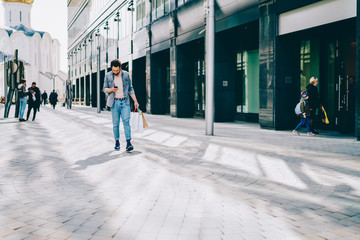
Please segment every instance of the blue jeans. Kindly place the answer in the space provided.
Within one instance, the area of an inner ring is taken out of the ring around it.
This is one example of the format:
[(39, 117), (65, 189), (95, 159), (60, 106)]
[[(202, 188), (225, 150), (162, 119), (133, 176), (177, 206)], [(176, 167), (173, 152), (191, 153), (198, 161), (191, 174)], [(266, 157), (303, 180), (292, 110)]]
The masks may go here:
[(25, 110), (27, 102), (27, 98), (25, 97), (21, 98), (20, 99), (20, 109), (19, 118), (23, 118), (23, 117)]
[(301, 121), (298, 125), (294, 130), (297, 131), (300, 127), (306, 123), (306, 127), (308, 132), (311, 132), (310, 127), (310, 123), (309, 118), (303, 118), (302, 116)]
[(114, 136), (115, 140), (119, 140), (120, 136), (119, 130), (120, 120), (120, 116), (123, 122), (126, 140), (131, 140), (130, 116), (130, 105), (126, 104), (126, 100), (115, 100), (113, 105), (111, 108), (112, 116), (113, 128)]

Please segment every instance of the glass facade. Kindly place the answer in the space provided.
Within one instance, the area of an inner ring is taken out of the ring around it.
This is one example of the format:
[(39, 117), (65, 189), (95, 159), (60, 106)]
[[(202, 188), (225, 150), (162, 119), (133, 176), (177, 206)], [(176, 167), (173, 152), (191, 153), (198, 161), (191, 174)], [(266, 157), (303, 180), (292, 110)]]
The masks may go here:
[(300, 68), (301, 72), (300, 77), (300, 89), (301, 91), (305, 91), (310, 79), (312, 76), (319, 77), (320, 55), (320, 50), (319, 41), (317, 40), (303, 40), (302, 42), (301, 40), (300, 55)]
[(169, 0), (152, 0), (151, 5), (152, 3), (152, 19), (153, 21), (161, 17), (169, 12), (170, 6)]
[(190, 0), (177, 0), (178, 2), (178, 6), (180, 6), (186, 3), (187, 2), (192, 1)]
[[(109, 62), (113, 59), (117, 58), (118, 41), (123, 39), (129, 35), (131, 30), (131, 17), (132, 15), (128, 8), (128, 5), (123, 5), (104, 18), (104, 19), (95, 29), (89, 29), (90, 24), (94, 22), (94, 19), (101, 17), (104, 13), (104, 7), (114, 0), (90, 0), (68, 28), (68, 42), (69, 46), (74, 45), (74, 42), (78, 41), (79, 36), (88, 32), (83, 39), (70, 49), (69, 50), (69, 62), (72, 66), (70, 72), (71, 77), (79, 77), (81, 74), (80, 68), (84, 74), (87, 70), (96, 68), (97, 62), (98, 47), (100, 47), (101, 53), (101, 65), (110, 63)], [(68, 12), (74, 16), (77, 7), (79, 11), (79, 1), (71, 1)]]
[(235, 85), (236, 87), (236, 97), (237, 113), (259, 113), (259, 50), (253, 50), (251, 51), (242, 51), (237, 54), (237, 77)]

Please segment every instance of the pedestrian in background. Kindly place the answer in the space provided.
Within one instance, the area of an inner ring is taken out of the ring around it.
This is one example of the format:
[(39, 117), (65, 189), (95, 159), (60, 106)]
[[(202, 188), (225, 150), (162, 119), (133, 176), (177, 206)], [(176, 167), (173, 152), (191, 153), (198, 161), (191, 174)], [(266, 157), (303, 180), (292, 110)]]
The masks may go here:
[(317, 86), (319, 82), (317, 77), (311, 77), (310, 82), (310, 84), (306, 87), (307, 89), (307, 93), (309, 97), (308, 101), (310, 108), (310, 113), (311, 111), (309, 122), (310, 120), (310, 126), (311, 132), (315, 134), (319, 134), (319, 132), (315, 130), (317, 115), (318, 110), (319, 112), (320, 106), (320, 102), (318, 90)]
[(21, 80), (19, 85), (18, 86), (19, 99), (20, 103), (19, 121), (22, 122), (26, 121), (23, 117), (25, 110), (27, 102), (27, 97), (26, 84), (26, 80), (22, 79), (24, 80)]
[(50, 103), (53, 107), (54, 110), (55, 108), (55, 107), (58, 101), (58, 95), (55, 91), (54, 89), (53, 92), (50, 94), (49, 99)]
[(27, 119), (25, 120), (28, 120), (30, 115), (31, 109), (33, 109), (33, 116), (32, 121), (36, 120), (35, 119), (37, 110), (40, 103), (40, 91), (38, 87), (36, 86), (36, 82), (32, 82), (32, 84), (30, 88), (28, 89), (29, 95), (28, 104)]
[(42, 94), (40, 89), (39, 88), (40, 93), (39, 91), (40, 100), (38, 106), (38, 112), (40, 112), (40, 108), (42, 101)]
[(125, 136), (127, 143), (126, 147), (126, 151), (133, 151), (133, 146), (131, 143), (130, 113), (130, 100), (129, 96), (133, 99), (135, 108), (136, 109), (139, 107), (129, 74), (125, 71), (121, 69), (121, 62), (116, 59), (111, 62), (111, 72), (106, 73), (104, 81), (103, 90), (108, 96), (106, 105), (111, 108), (113, 127), (113, 132), (115, 140), (115, 150), (120, 150), (120, 144), (119, 140), (120, 136), (119, 130), (120, 118), (122, 119), (124, 128)]
[(308, 102), (309, 97), (307, 92), (304, 91), (300, 93), (302, 97), (300, 104), (301, 114), (301, 120), (299, 124), (297, 126), (292, 132), (293, 134), (300, 135), (298, 132), (298, 129), (305, 124), (306, 124), (307, 131), (308, 133), (306, 134), (313, 136), (311, 135), (315, 135), (315, 134), (311, 132), (310, 126), (310, 122), (309, 120), (311, 116), (311, 113), (309, 101)]
[(45, 89), (42, 95), (43, 104), (46, 105), (47, 104), (47, 100), (48, 96), (46, 92), (46, 91)]

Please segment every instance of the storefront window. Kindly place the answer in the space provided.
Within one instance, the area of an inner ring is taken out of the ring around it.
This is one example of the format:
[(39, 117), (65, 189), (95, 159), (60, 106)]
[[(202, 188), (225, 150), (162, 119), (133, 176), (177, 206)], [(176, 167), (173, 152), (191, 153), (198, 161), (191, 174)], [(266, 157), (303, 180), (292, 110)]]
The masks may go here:
[(300, 64), (301, 76), (300, 74), (301, 83), (300, 87), (301, 91), (305, 91), (306, 87), (309, 83), (310, 78), (314, 76), (317, 77), (319, 76), (319, 64), (320, 64), (319, 60), (320, 52), (319, 41), (317, 40), (303, 40), (305, 41), (301, 41), (300, 56)]
[(259, 50), (253, 50), (251, 51), (245, 51), (237, 53), (237, 70), (235, 88), (236, 86), (236, 97), (237, 113), (259, 113)]

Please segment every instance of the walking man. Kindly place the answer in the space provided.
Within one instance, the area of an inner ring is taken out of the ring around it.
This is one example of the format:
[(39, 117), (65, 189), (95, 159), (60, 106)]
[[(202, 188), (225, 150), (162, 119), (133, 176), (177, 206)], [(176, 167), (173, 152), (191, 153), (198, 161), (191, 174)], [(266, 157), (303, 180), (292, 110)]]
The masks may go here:
[(108, 72), (105, 76), (103, 89), (106, 94), (108, 94), (107, 102), (107, 106), (110, 107), (112, 114), (113, 130), (115, 141), (115, 150), (120, 150), (120, 144), (119, 140), (120, 136), (119, 130), (120, 118), (122, 119), (124, 127), (125, 136), (127, 143), (126, 147), (126, 151), (131, 151), (134, 149), (131, 143), (130, 113), (130, 100), (129, 96), (133, 99), (135, 108), (136, 109), (139, 107), (129, 74), (129, 73), (121, 69), (121, 62), (116, 59), (111, 62), (111, 67), (112, 71)]
[(55, 107), (58, 101), (58, 95), (55, 91), (54, 89), (53, 92), (50, 94), (49, 99), (50, 103), (53, 107), (54, 110), (55, 108)]
[(36, 87), (36, 83), (34, 82), (32, 82), (32, 84), (30, 88), (28, 89), (29, 95), (28, 105), (27, 118), (26, 120), (28, 120), (30, 115), (31, 109), (33, 109), (33, 116), (32, 121), (34, 121), (36, 116), (36, 112), (40, 103), (40, 91), (38, 87)]
[(47, 100), (48, 96), (46, 92), (46, 91), (45, 89), (42, 95), (43, 104), (46, 105), (47, 104)]

